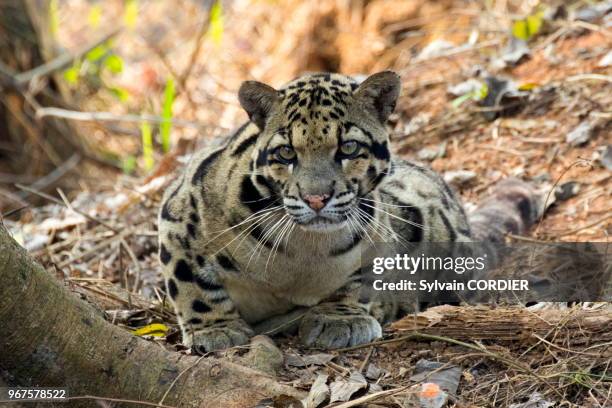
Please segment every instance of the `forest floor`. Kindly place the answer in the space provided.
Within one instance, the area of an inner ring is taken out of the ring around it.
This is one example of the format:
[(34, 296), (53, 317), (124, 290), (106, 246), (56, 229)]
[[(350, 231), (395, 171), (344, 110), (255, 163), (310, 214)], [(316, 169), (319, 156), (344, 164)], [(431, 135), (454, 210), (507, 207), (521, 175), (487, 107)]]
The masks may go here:
[[(550, 7), (538, 33), (512, 48), (512, 25), (532, 9), (495, 10), (460, 1), (425, 2), (411, 1), (390, 9), (381, 1), (368, 1), (369, 19), (336, 1), (321, 1), (316, 8), (303, 5), (309, 2), (289, 1), (272, 12), (268, 3), (242, 1), (224, 17), (226, 27), (220, 44), (195, 38), (202, 25), (196, 4), (155, 2), (141, 10), (138, 18), (146, 22), (119, 34), (112, 48), (125, 61), (122, 74), (111, 81), (129, 91), (129, 101), (118, 105), (107, 92), (76, 86), (72, 94), (83, 111), (111, 111), (118, 116), (135, 112), (159, 112), (165, 77), (174, 76), (178, 85), (173, 116), (189, 123), (173, 127), (173, 149), (167, 154), (156, 153), (156, 166), (150, 173), (143, 170), (138, 129), (127, 124), (79, 123), (79, 131), (110, 152), (126, 152), (136, 158), (136, 171), (130, 175), (102, 169), (84, 174), (81, 191), (65, 196), (59, 191), (49, 205), (24, 209), (4, 221), (19, 242), (66, 285), (104, 311), (109, 320), (131, 331), (142, 327), (152, 342), (187, 353), (180, 345), (178, 326), (165, 296), (158, 265), (156, 219), (162, 193), (196, 148), (210, 145), (245, 119), (234, 96), (241, 80), (253, 77), (278, 85), (303, 71), (331, 69), (356, 74), (394, 68), (401, 76), (404, 90), (391, 123), (393, 149), (402, 157), (427, 163), (442, 174), (461, 196), (468, 210), (474, 207), (497, 181), (512, 175), (549, 187), (546, 216), (525, 236), (508, 239), (547, 242), (608, 242), (612, 227), (612, 66), (612, 15), (581, 8)], [(414, 374), (424, 366), (428, 375), (443, 373), (441, 381), (460, 383), (450, 390), (454, 406), (512, 406), (516, 408), (562, 406), (604, 407), (612, 405), (611, 345), (587, 341), (576, 347), (570, 337), (557, 344), (554, 340), (576, 313), (603, 313), (602, 327), (612, 329), (612, 310), (608, 302), (567, 306), (551, 305), (543, 307), (568, 318), (538, 338), (519, 336), (514, 340), (483, 339), (464, 345), (449, 337), (396, 340), (407, 332), (388, 327), (385, 338), (397, 341), (339, 352), (305, 350), (291, 336), (277, 339), (284, 362), (273, 370), (283, 382), (308, 391), (323, 403), (338, 402), (346, 401), (344, 408), (360, 402), (382, 406), (410, 406), (415, 384), (421, 384), (427, 376)], [(62, 10), (63, 23), (57, 38), (69, 50), (91, 37), (82, 21), (91, 3), (74, 0)], [(118, 18), (122, 2), (111, 2), (98, 24), (103, 27)], [(248, 346), (209, 356), (246, 359)], [(164, 323), (161, 337), (147, 333), (151, 323)], [(488, 97), (477, 101), (485, 83)], [(479, 308), (464, 307), (466, 313), (478, 313)], [(29, 190), (30, 197), (41, 196), (39, 191)], [(436, 314), (452, 313), (443, 306)], [(350, 50), (363, 39), (363, 48)], [(436, 326), (437, 319), (419, 328)]]

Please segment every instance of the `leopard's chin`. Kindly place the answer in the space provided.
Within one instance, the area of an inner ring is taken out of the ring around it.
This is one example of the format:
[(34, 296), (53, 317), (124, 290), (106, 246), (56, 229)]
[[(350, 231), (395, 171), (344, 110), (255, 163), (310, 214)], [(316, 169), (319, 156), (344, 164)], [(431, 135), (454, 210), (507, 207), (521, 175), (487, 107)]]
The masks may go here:
[(328, 218), (317, 216), (308, 222), (304, 223), (298, 224), (301, 229), (305, 231), (323, 233), (334, 232), (342, 229), (348, 224), (346, 219), (336, 221)]

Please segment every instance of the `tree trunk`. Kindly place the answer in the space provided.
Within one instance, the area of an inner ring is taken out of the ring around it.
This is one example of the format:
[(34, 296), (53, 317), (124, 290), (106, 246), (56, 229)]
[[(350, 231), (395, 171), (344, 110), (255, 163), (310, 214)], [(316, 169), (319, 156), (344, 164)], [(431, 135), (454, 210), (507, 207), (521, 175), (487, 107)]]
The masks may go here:
[[(273, 378), (257, 371), (218, 359), (189, 356), (167, 351), (159, 346), (136, 337), (104, 320), (97, 311), (74, 296), (28, 256), (25, 250), (12, 239), (4, 226), (0, 223), (0, 380), (12, 386), (67, 387), (70, 396), (94, 395), (102, 397), (158, 403), (163, 399), (163, 405), (186, 407), (237, 407), (252, 406), (259, 400), (281, 394), (301, 398), (301, 393), (287, 386), (278, 384)], [(74, 400), (74, 405), (93, 406), (92, 401)], [(138, 406), (122, 402), (121, 406)]]
[[(49, 27), (49, 2), (38, 0), (14, 1), (0, 0), (0, 173), (16, 174), (15, 181), (28, 183), (46, 175), (59, 167), (77, 152), (86, 150), (86, 144), (73, 127), (66, 121), (54, 118), (48, 119), (43, 123), (35, 118), (36, 106), (65, 106), (64, 98), (60, 89), (60, 82), (55, 80), (55, 75), (61, 75), (56, 71), (38, 78), (24, 78), (19, 75), (39, 67), (57, 55), (53, 35)], [(52, 180), (43, 188), (52, 188), (57, 180)]]

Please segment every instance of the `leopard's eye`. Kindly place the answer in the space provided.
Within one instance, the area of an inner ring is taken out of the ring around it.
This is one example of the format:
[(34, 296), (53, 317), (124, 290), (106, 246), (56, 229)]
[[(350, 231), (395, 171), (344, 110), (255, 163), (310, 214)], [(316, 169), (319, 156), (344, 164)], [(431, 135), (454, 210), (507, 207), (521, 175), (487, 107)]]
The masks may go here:
[(277, 149), (277, 155), (280, 160), (287, 163), (294, 161), (296, 157), (296, 153), (294, 149), (292, 147), (288, 146), (282, 146)]
[(342, 155), (343, 156), (348, 157), (352, 157), (356, 156), (360, 149), (359, 148), (359, 144), (355, 141), (347, 141), (343, 143), (342, 143), (339, 150)]

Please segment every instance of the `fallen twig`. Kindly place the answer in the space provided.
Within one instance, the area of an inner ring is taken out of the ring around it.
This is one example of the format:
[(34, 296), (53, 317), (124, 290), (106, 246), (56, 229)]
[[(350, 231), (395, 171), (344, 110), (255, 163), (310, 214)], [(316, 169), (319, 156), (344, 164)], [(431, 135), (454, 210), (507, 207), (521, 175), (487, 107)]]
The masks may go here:
[(80, 58), (96, 47), (112, 38), (122, 30), (118, 28), (111, 31), (105, 34), (88, 44), (79, 49), (73, 53), (66, 53), (59, 56), (44, 64), (25, 72), (18, 74), (14, 77), (14, 84), (18, 86), (22, 86), (26, 85), (36, 78), (46, 76), (69, 65), (75, 60)]
[[(60, 205), (65, 206), (66, 204), (62, 201), (54, 197), (30, 187), (19, 184), (14, 185), (20, 189), (31, 193), (46, 199)], [(104, 226), (109, 229), (115, 232), (115, 233), (119, 233), (119, 230), (107, 223), (101, 220), (75, 208), (68, 207), (73, 211), (83, 216), (92, 221)]]
[(137, 123), (148, 122), (160, 124), (169, 122), (177, 126), (200, 129), (206, 126), (196, 122), (178, 119), (165, 119), (159, 116), (147, 114), (140, 115), (130, 114), (119, 115), (109, 112), (85, 112), (75, 111), (54, 107), (46, 107), (36, 110), (36, 117), (40, 119), (48, 116), (61, 118), (78, 121), (84, 121), (88, 122), (103, 121), (134, 122)]

